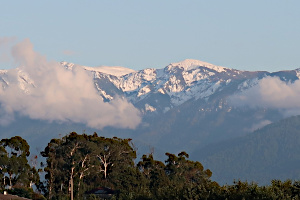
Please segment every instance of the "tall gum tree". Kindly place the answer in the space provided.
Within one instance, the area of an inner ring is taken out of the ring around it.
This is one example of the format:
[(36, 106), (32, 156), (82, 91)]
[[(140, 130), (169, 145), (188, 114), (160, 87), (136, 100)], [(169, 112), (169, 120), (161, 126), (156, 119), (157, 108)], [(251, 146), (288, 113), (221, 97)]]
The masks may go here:
[(51, 199), (67, 198), (68, 197), (72, 199), (76, 197), (81, 200), (84, 190), (88, 188), (94, 187), (98, 187), (100, 186), (95, 184), (101, 184), (112, 186), (117, 182), (117, 177), (127, 166), (134, 167), (134, 160), (136, 157), (136, 153), (130, 144), (130, 139), (111, 138), (99, 137), (96, 133), (92, 135), (80, 135), (74, 132), (60, 139), (52, 139), (43, 152), (41, 152), (42, 156), (46, 157), (46, 167), (45, 167), (48, 192), (48, 198)]
[[(4, 179), (3, 184), (4, 182), (4, 188), (7, 183), (10, 190), (13, 186), (18, 185), (25, 187), (30, 187), (30, 183), (31, 168), (28, 162), (27, 158), (30, 154), (29, 148), (30, 148), (26, 140), (25, 140), (19, 136), (16, 136), (9, 139), (2, 139), (0, 143), (1, 153), (1, 158), (4, 162), (4, 164), (1, 164), (2, 171), (2, 175)], [(8, 182), (4, 181), (8, 178)]]

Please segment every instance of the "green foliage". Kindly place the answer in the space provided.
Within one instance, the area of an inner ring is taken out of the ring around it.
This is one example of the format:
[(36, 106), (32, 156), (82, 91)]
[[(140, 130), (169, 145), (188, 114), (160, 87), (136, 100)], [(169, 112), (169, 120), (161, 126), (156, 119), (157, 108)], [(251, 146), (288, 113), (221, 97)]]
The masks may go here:
[[(167, 160), (165, 161), (166, 165), (159, 161), (154, 160), (152, 155), (143, 155), (142, 160), (136, 165), (139, 169), (148, 182), (150, 194), (151, 199), (184, 199), (187, 197), (196, 196), (193, 194), (197, 191), (194, 189), (200, 186), (200, 185), (204, 187), (211, 183), (209, 179), (212, 173), (208, 170), (204, 170), (204, 169), (201, 163), (188, 160), (189, 155), (185, 152), (182, 152), (177, 155), (166, 152)], [(200, 193), (203, 194), (202, 190)]]
[(274, 180), (271, 182), (271, 186), (269, 188), (270, 192), (272, 195), (273, 199), (300, 199), (300, 181), (298, 181), (292, 182), (291, 180), (287, 180), (283, 182), (279, 180)]
[(4, 189), (7, 185), (11, 189), (16, 186), (29, 187), (32, 181), (39, 181), (32, 179), (32, 175), (37, 173), (28, 163), (27, 157), (30, 155), (28, 143), (22, 137), (16, 136), (9, 139), (2, 139), (0, 143), (0, 157), (1, 181), (1, 188)]
[(2, 139), (0, 143), (0, 176), (1, 180), (0, 185), (1, 191), (8, 190), (9, 193), (28, 198), (35, 199), (45, 199), (43, 196), (33, 191), (34, 190), (30, 187), (35, 184), (37, 188), (40, 183), (40, 179), (38, 172), (35, 167), (31, 167), (28, 163), (27, 157), (30, 155), (29, 146), (26, 140), (18, 136), (16, 136), (9, 139)]
[(52, 139), (45, 149), (41, 154), (47, 159), (44, 168), (45, 173), (46, 185), (41, 184), (39, 178), (38, 169), (29, 166), (27, 159), (30, 153), (29, 146), (26, 141), (19, 137), (15, 137), (1, 140), (0, 153), (1, 191), (10, 187), (9, 193), (28, 198), (38, 200), (45, 200), (44, 195), (33, 191), (30, 183), (35, 183), (36, 187), (48, 197), (47, 199), (59, 200), (70, 199), (72, 190), (74, 199), (102, 199), (95, 194), (86, 194), (86, 192), (96, 188), (103, 187), (111, 188), (114, 194), (110, 199), (143, 200), (177, 200), (200, 200), (204, 199), (209, 200), (221, 199), (234, 200), (258, 200), (262, 199), (271, 200), (291, 199), (296, 200), (300, 200), (300, 182), (289, 180), (283, 182), (279, 180), (273, 180), (269, 186), (258, 186), (258, 184), (239, 181), (234, 181), (232, 185), (227, 185), (221, 186), (216, 182), (210, 180), (212, 173), (209, 169), (205, 169), (200, 162), (188, 160), (189, 156), (186, 152), (181, 152), (177, 154), (166, 153), (167, 158), (165, 163), (155, 160), (152, 154), (142, 156), (141, 161), (135, 165), (136, 153), (130, 139), (111, 138), (99, 137), (96, 133), (92, 135), (80, 135), (73, 132), (68, 135), (60, 139)]
[[(104, 186), (113, 188), (117, 187), (120, 191), (124, 187), (133, 188), (135, 186), (133, 179), (129, 182), (129, 178), (134, 179), (134, 160), (136, 157), (136, 153), (130, 143), (131, 139), (110, 138), (98, 137), (97, 134), (89, 135), (84, 134), (82, 135), (73, 132), (61, 139), (52, 139), (48, 145), (42, 153), (42, 156), (46, 157), (47, 165), (45, 169), (46, 173), (47, 187), (48, 188), (47, 193), (49, 199), (58, 199), (63, 198), (67, 193), (67, 196), (72, 195), (68, 192), (73, 190), (74, 197), (77, 199), (81, 199), (85, 191), (91, 190), (100, 186)], [(123, 184), (126, 180), (128, 184)], [(134, 186), (129, 186), (130, 182)]]
[[(295, 199), (299, 198), (299, 182), (281, 182), (275, 181), (269, 186), (259, 186), (253, 183), (238, 181), (231, 185), (220, 186), (219, 184), (210, 180), (212, 173), (209, 169), (205, 169), (200, 162), (188, 160), (189, 156), (186, 152), (181, 152), (177, 154), (166, 153), (167, 158), (165, 163), (155, 160), (152, 154), (142, 156), (141, 161), (135, 165), (134, 160), (136, 157), (136, 153), (132, 147), (130, 139), (110, 138), (99, 137), (95, 134), (91, 136), (73, 133), (61, 139), (55, 139), (51, 141), (42, 153), (47, 159), (47, 174), (46, 178), (48, 182), (48, 192), (52, 191), (51, 199), (65, 199), (69, 198), (69, 188), (68, 184), (73, 177), (75, 199), (81, 199), (85, 191), (101, 186), (109, 187), (118, 192), (111, 199), (189, 199), (187, 200), (201, 199)], [(88, 198), (97, 199), (97, 196), (90, 195)], [(82, 174), (83, 179), (74, 174)], [(74, 155), (70, 152), (74, 151)]]

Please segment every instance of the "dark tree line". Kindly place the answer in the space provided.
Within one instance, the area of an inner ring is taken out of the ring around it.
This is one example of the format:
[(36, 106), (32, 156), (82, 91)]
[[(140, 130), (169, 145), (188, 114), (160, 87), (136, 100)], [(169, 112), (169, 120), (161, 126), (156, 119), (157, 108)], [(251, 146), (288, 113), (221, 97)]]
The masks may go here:
[[(96, 133), (92, 135), (72, 133), (60, 139), (52, 139), (41, 153), (46, 161), (41, 166), (40, 171), (36, 166), (28, 164), (29, 146), (25, 140), (17, 136), (10, 139), (2, 139), (0, 145), (0, 176), (1, 180), (0, 189), (29, 198), (58, 200), (69, 199), (97, 199), (96, 196), (86, 194), (86, 192), (99, 187), (110, 188), (115, 191), (112, 199), (178, 199), (237, 199), (300, 199), (300, 181), (284, 181), (275, 180), (268, 186), (259, 186), (254, 183), (236, 181), (231, 185), (222, 186), (210, 179), (212, 173), (209, 169), (205, 169), (200, 162), (188, 160), (189, 156), (185, 151), (177, 154), (166, 153), (166, 161), (162, 162), (154, 159), (152, 154), (143, 155), (139, 162), (135, 164), (136, 156), (136, 151), (130, 139), (111, 138), (99, 137)], [(40, 176), (46, 176), (41, 178), (44, 182), (40, 182)], [(32, 188), (36, 189), (35, 193)]]

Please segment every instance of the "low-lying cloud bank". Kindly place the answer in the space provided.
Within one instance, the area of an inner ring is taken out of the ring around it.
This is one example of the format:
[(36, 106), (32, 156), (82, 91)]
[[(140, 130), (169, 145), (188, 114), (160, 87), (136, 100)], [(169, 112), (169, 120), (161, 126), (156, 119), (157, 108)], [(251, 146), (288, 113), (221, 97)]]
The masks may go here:
[[(25, 40), (15, 45), (11, 49), (11, 55), (15, 63), (20, 67), (8, 71), (4, 81), (9, 84), (0, 88), (0, 123), (3, 125), (12, 121), (16, 112), (34, 119), (39, 119), (53, 121), (68, 122), (83, 123), (90, 127), (100, 129), (106, 126), (110, 126), (126, 128), (134, 128), (141, 122), (140, 112), (132, 104), (121, 98), (117, 98), (109, 103), (103, 102), (94, 86), (92, 74), (90, 74), (81, 67), (75, 66), (71, 69), (66, 69), (56, 62), (50, 62), (43, 56), (33, 50), (33, 46), (29, 39)], [(0, 47), (4, 47), (0, 42)]]
[(242, 106), (257, 107), (272, 108), (281, 110), (285, 116), (300, 115), (300, 80), (296, 80), (295, 82), (291, 83), (287, 83), (281, 80), (277, 77), (267, 77), (262, 79), (261, 79), (257, 85), (239, 94), (237, 94), (230, 98), (229, 101), (232, 105), (240, 107)]

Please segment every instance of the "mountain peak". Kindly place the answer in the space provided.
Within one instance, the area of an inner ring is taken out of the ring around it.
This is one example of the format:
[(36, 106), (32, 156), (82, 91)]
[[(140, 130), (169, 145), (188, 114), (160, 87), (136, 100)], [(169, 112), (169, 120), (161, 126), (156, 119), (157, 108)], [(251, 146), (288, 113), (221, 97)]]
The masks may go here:
[(219, 66), (217, 66), (213, 65), (213, 64), (198, 60), (192, 59), (186, 59), (182, 61), (177, 63), (170, 63), (172, 64), (168, 65), (168, 68), (177, 66), (184, 69), (185, 70), (189, 70), (194, 69), (201, 66), (201, 67), (205, 67), (211, 69), (212, 69), (219, 72), (225, 71), (224, 69), (226, 68)]

